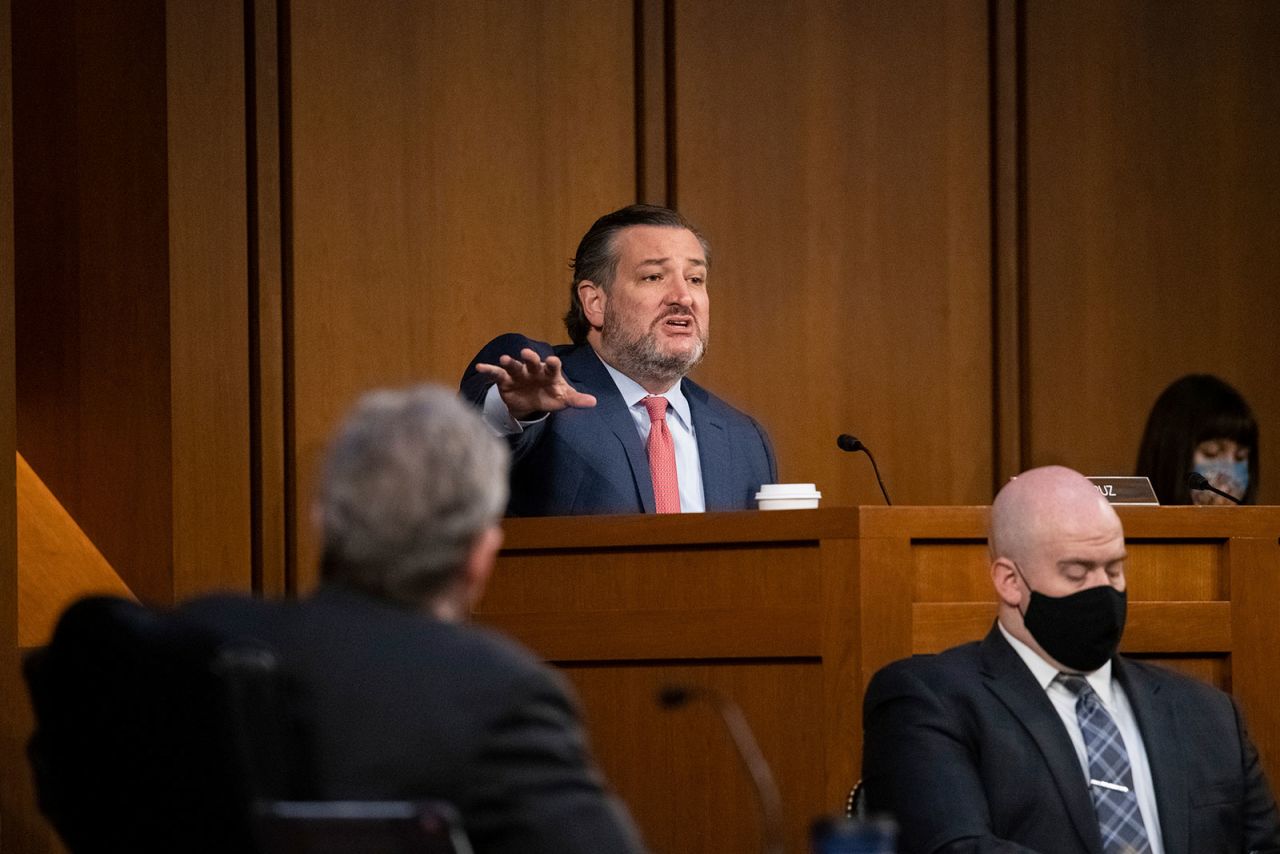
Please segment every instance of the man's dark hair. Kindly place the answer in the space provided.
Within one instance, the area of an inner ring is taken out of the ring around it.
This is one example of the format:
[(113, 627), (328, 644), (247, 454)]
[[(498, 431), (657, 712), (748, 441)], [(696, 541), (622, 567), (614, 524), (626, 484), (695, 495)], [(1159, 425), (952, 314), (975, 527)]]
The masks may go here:
[(1249, 480), (1243, 500), (1247, 505), (1256, 501), (1259, 476), (1258, 426), (1248, 403), (1232, 386), (1213, 375), (1197, 374), (1182, 377), (1166, 388), (1155, 402), (1149, 415), (1140, 448), (1135, 473), (1149, 478), (1161, 504), (1192, 504), (1187, 477), (1192, 468), (1195, 448), (1203, 441), (1214, 439), (1229, 439), (1249, 450)]
[(685, 229), (693, 233), (701, 244), (708, 266), (710, 265), (710, 249), (706, 239), (696, 227), (676, 211), (659, 206), (635, 204), (599, 217), (582, 238), (571, 266), (573, 276), (570, 291), (570, 305), (563, 321), (574, 344), (585, 344), (591, 326), (585, 315), (578, 293), (578, 286), (583, 280), (593, 282), (608, 292), (614, 278), (618, 257), (614, 239), (617, 233), (630, 226), (647, 225)]

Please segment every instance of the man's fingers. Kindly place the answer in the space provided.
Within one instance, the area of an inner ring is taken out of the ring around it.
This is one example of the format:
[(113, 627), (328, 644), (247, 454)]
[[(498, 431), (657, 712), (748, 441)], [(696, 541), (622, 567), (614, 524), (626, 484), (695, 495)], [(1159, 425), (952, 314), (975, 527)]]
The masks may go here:
[(569, 392), (564, 398), (565, 402), (571, 407), (578, 408), (591, 408), (595, 406), (597, 402), (596, 398), (592, 395), (574, 390), (570, 387)]
[(528, 371), (531, 376), (540, 376), (545, 374), (545, 366), (543, 361), (537, 352), (529, 348), (525, 348), (520, 351), (519, 355), (523, 367)]
[(506, 367), (484, 363), (476, 363), (475, 370), (479, 373), (489, 377), (494, 380), (496, 386), (502, 391), (511, 387), (513, 383), (512, 377), (509, 371)]
[(529, 375), (529, 370), (527, 365), (523, 362), (508, 355), (504, 355), (500, 357), (499, 364), (506, 372), (512, 381), (518, 383), (526, 379)]
[(501, 355), (498, 365), (479, 363), (475, 366), (478, 372), (493, 378), (509, 407), (518, 406), (520, 411), (529, 410), (553, 411), (567, 407), (590, 408), (597, 405), (597, 399), (592, 395), (577, 391), (563, 376), (561, 359), (553, 355), (543, 360), (533, 349), (525, 348), (517, 356)]

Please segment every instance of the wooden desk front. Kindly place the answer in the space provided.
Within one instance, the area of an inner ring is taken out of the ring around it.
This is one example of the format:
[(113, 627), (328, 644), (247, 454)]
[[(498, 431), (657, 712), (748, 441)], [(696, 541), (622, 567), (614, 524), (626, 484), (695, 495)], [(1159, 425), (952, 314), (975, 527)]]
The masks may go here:
[[(665, 683), (699, 683), (722, 691), (741, 704), (779, 781), (787, 820), (788, 851), (804, 852), (809, 818), (839, 809), (860, 765), (861, 691), (876, 669), (894, 659), (978, 639), (989, 629), (994, 613), (985, 546), (985, 507), (863, 507), (781, 512), (508, 520), (505, 550), (476, 618), (507, 631), (566, 671), (581, 696), (597, 756), (657, 853), (758, 851), (758, 822), (753, 791), (714, 712), (704, 704), (663, 712), (654, 697)], [(1270, 699), (1276, 663), (1280, 593), (1280, 508), (1133, 508), (1121, 510), (1129, 545), (1130, 618), (1122, 650), (1193, 672), (1239, 697), (1273, 780), (1280, 774), (1280, 711)]]

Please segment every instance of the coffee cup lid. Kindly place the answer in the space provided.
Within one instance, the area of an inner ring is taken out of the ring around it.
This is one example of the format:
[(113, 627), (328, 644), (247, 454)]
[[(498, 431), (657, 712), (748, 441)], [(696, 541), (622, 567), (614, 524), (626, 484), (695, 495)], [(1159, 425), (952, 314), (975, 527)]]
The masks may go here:
[(767, 499), (813, 498), (822, 498), (814, 483), (783, 483), (781, 484), (762, 484), (755, 496), (756, 500)]

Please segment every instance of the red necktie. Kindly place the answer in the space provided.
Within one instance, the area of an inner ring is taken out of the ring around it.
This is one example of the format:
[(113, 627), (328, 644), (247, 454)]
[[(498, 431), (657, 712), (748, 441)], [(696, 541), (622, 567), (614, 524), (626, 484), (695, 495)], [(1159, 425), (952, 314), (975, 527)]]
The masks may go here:
[(648, 412), (651, 424), (647, 445), (648, 458), (651, 471), (657, 513), (677, 513), (681, 511), (678, 485), (674, 443), (666, 421), (667, 399), (660, 396), (647, 396), (641, 400)]

